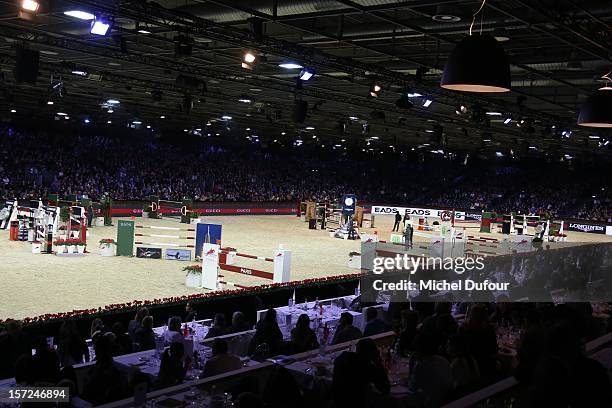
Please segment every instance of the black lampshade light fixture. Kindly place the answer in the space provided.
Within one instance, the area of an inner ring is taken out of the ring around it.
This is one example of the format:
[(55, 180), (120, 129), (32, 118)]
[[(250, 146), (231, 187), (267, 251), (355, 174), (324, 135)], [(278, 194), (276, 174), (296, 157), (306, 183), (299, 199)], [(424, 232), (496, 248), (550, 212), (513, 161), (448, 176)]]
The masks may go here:
[[(590, 95), (581, 107), (577, 123), (578, 125), (587, 127), (604, 128), (612, 128), (612, 87), (607, 83), (606, 85), (595, 92), (594, 94)], [(608, 81), (612, 80), (611, 79), (612, 72), (602, 77)]]
[(500, 43), (493, 37), (487, 34), (478, 33), (472, 34), (472, 28), (476, 17), (485, 5), (485, 0), (478, 11), (474, 14), (474, 18), (470, 27), (470, 35), (462, 39), (455, 47), (446, 63), (440, 86), (445, 89), (469, 92), (498, 93), (510, 91), (511, 83), (510, 67), (506, 53)]

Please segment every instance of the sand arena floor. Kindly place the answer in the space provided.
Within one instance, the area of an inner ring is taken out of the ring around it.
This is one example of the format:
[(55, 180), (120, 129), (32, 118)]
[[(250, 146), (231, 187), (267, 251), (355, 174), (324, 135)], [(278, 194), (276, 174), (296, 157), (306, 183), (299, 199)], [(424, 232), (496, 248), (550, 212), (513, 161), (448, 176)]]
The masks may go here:
[[(23, 317), (103, 306), (109, 304), (198, 293), (205, 290), (187, 288), (184, 283), (185, 274), (181, 269), (190, 262), (143, 259), (124, 257), (103, 257), (99, 255), (98, 243), (101, 238), (116, 238), (116, 226), (91, 228), (88, 232), (89, 254), (84, 257), (64, 258), (51, 255), (36, 255), (31, 253), (31, 247), (28, 243), (8, 241), (8, 231), (0, 231), (0, 319)], [(207, 217), (205, 221), (223, 225), (223, 245), (233, 247), (241, 252), (262, 256), (272, 256), (279, 243), (292, 251), (291, 279), (296, 280), (353, 273), (358, 271), (347, 266), (349, 251), (360, 251), (360, 242), (330, 238), (328, 233), (320, 230), (309, 230), (306, 223), (293, 216), (267, 215), (263, 216), (223, 216)], [(376, 228), (382, 239), (388, 239), (393, 223), (393, 216), (379, 216), (376, 220)], [(249, 285), (265, 283), (270, 281), (223, 271), (229, 281)], [(611, 237), (569, 232), (568, 239), (572, 241), (609, 241)], [(136, 224), (187, 227), (174, 219), (154, 220), (136, 219)], [(238, 257), (239, 265), (272, 271), (272, 264)], [(481, 234), (490, 237), (501, 238), (501, 234)], [(426, 241), (421, 237), (415, 237), (415, 241)], [(155, 242), (163, 242), (164, 238), (155, 238)], [(475, 227), (470, 233), (477, 232)]]

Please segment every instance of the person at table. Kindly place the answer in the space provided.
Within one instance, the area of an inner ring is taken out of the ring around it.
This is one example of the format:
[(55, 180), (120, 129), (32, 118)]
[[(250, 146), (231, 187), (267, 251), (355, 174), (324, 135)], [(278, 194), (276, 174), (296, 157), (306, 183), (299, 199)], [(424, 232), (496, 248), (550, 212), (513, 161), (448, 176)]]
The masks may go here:
[(9, 378), (15, 375), (14, 370), (16, 362), (22, 355), (31, 356), (31, 342), (28, 336), (23, 332), (21, 322), (10, 319), (5, 322), (6, 331), (0, 332), (0, 378)]
[(432, 408), (441, 406), (452, 388), (452, 371), (449, 362), (444, 358), (437, 354), (437, 344), (434, 334), (429, 332), (420, 332), (415, 339), (415, 351), (411, 356), (409, 362), (409, 376), (407, 380), (408, 388), (411, 393), (411, 398), (413, 404), (428, 408)]
[(133, 352), (133, 341), (131, 337), (126, 333), (124, 325), (120, 322), (115, 322), (112, 327), (112, 332), (115, 336), (115, 343), (114, 341), (115, 350), (114, 355), (119, 355), (128, 354)]
[(467, 319), (460, 328), (458, 332), (468, 346), (468, 352), (476, 359), (481, 374), (485, 380), (491, 380), (495, 377), (497, 361), (496, 358), (498, 350), (497, 338), (495, 328), (489, 323), (488, 310), (484, 304), (476, 304), (470, 308)]
[(367, 373), (369, 381), (376, 389), (380, 394), (388, 394), (390, 389), (390, 382), (388, 378), (387, 372), (384, 366), (376, 343), (370, 338), (362, 338), (357, 342), (356, 349), (356, 353), (362, 358), (363, 368), (363, 372)]
[(251, 330), (252, 326), (249, 325), (244, 315), (241, 311), (235, 311), (232, 315), (232, 321), (231, 326), (229, 332), (232, 333), (237, 333), (245, 331)]
[(34, 342), (34, 354), (31, 359), (30, 368), (31, 372), (27, 375), (29, 384), (34, 384), (41, 382), (56, 384), (60, 378), (60, 364), (59, 357), (55, 349), (50, 348), (45, 337), (43, 336), (38, 336)]
[(257, 323), (255, 335), (254, 335), (249, 344), (249, 355), (253, 355), (257, 348), (264, 344), (267, 345), (270, 355), (274, 355), (281, 349), (283, 342), (283, 336), (277, 322), (277, 314), (275, 309), (271, 308), (266, 311), (266, 312), (264, 317)]
[(187, 302), (185, 307), (186, 315), (184, 321), (185, 322), (191, 322), (197, 319), (197, 312), (194, 305), (190, 302)]
[(467, 345), (461, 336), (454, 336), (449, 339), (448, 346), (448, 353), (450, 360), (453, 382), (453, 393), (457, 398), (472, 392), (474, 392), (482, 386), (478, 365), (475, 359), (469, 354)]
[(149, 315), (149, 311), (146, 307), (142, 307), (138, 309), (138, 310), (133, 320), (128, 323), (128, 334), (135, 342), (135, 334), (137, 330), (141, 327), (143, 319)]
[(446, 302), (436, 302), (434, 309), (434, 314), (425, 318), (423, 322), (421, 330), (426, 331), (433, 334), (437, 347), (445, 353), (445, 347), (449, 338), (457, 333), (458, 326), (454, 318), (451, 313), (452, 311), (452, 303)]
[(160, 388), (168, 387), (179, 384), (183, 381), (191, 362), (189, 358), (184, 358), (184, 346), (182, 342), (173, 342), (164, 352), (162, 356), (159, 373), (158, 374), (157, 387)]
[(367, 337), (389, 331), (391, 328), (388, 324), (378, 317), (379, 308), (375, 307), (370, 307), (366, 309), (366, 320), (367, 322), (364, 329), (363, 336)]
[(135, 331), (134, 340), (134, 347), (136, 351), (140, 351), (154, 349), (156, 346), (156, 338), (155, 334), (153, 330), (153, 316), (146, 316), (142, 322), (142, 326)]
[(121, 374), (119, 370), (115, 365), (112, 356), (112, 343), (110, 337), (102, 335), (97, 337), (94, 343), (94, 348), (96, 356), (96, 362), (88, 372), (84, 383), (83, 394), (83, 398), (94, 405), (98, 405), (118, 400), (124, 397), (124, 387), (121, 381)]
[(295, 328), (292, 329), (291, 334), (291, 344), (295, 353), (300, 353), (306, 351), (315, 349), (319, 347), (319, 344), (315, 332), (310, 327), (310, 317), (306, 314), (301, 314), (297, 320)]
[(333, 337), (332, 344), (337, 344), (345, 342), (352, 341), (358, 339), (362, 337), (362, 332), (357, 327), (353, 326), (353, 315), (348, 312), (343, 312), (340, 317), (340, 320)]
[(182, 332), (181, 333), (182, 319), (178, 316), (174, 316), (169, 319), (168, 323), (168, 327), (166, 331), (163, 335), (164, 342), (167, 346), (175, 342), (179, 342), (182, 343), (184, 339)]
[(211, 338), (227, 334), (228, 330), (226, 323), (225, 315), (222, 313), (217, 313), (214, 317), (212, 325), (204, 338)]
[(108, 332), (110, 332), (110, 330), (104, 323), (101, 318), (95, 318), (92, 322), (90, 330), (90, 338), (94, 339), (93, 338), (99, 335), (102, 335)]
[(400, 354), (403, 356), (407, 356), (413, 349), (413, 343), (418, 331), (419, 316), (417, 311), (406, 309), (401, 311), (401, 323), (399, 331), (399, 336)]
[(228, 352), (228, 345), (226, 340), (222, 339), (214, 339), (212, 346), (212, 357), (206, 361), (202, 376), (207, 377), (212, 376), (242, 368), (242, 364), (239, 357)]
[(61, 325), (59, 333), (58, 350), (61, 366), (64, 367), (72, 366), (90, 360), (89, 350), (85, 340), (79, 333), (74, 320), (65, 320)]

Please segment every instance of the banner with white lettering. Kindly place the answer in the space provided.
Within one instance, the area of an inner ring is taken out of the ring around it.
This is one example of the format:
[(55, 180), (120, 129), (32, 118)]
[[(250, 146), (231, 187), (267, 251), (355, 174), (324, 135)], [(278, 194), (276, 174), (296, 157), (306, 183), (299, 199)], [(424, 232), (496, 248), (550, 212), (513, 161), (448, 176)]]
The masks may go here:
[[(407, 212), (409, 216), (428, 218), (441, 218), (442, 213), (447, 213), (452, 214), (452, 210), (436, 209), (430, 209), (414, 207), (385, 206), (384, 206), (372, 206), (371, 215), (394, 215), (398, 211), (403, 217)], [(466, 213), (463, 211), (454, 211), (455, 220), (466, 220)]]

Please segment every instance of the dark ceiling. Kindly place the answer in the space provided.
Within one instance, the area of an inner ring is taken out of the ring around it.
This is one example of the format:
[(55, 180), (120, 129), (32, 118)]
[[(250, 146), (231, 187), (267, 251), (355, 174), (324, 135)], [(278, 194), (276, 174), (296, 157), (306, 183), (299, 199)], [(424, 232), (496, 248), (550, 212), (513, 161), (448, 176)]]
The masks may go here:
[[(21, 0), (0, 0), (0, 65), (3, 74), (0, 106), (2, 118), (53, 118), (57, 112), (67, 112), (72, 122), (87, 119), (99, 124), (124, 127), (136, 120), (156, 130), (204, 129), (200, 133), (223, 137), (252, 137), (255, 133), (262, 142), (303, 140), (307, 143), (361, 147), (365, 149), (444, 149), (448, 151), (514, 152), (534, 155), (553, 152), (572, 157), (609, 157), (610, 148), (600, 146), (612, 136), (609, 131), (592, 131), (576, 126), (577, 113), (585, 98), (603, 84), (601, 77), (612, 69), (612, 1), (606, 0), (488, 0), (473, 29), (509, 39), (502, 43), (511, 61), (512, 91), (504, 94), (468, 94), (444, 90), (438, 86), (446, 59), (456, 43), (467, 34), (473, 15), (482, 1), (369, 0), (277, 1), (266, 0), (230, 1), (169, 0), (165, 1), (53, 1), (32, 21), (17, 17)], [(41, 52), (37, 85), (14, 83), (15, 47), (24, 46)], [(89, 33), (89, 23), (62, 14), (71, 8), (114, 17), (114, 26), (109, 37), (95, 37)], [(314, 69), (317, 76), (299, 87), (295, 79), (299, 70), (279, 68), (279, 62), (293, 61)], [(177, 36), (194, 40), (191, 56), (177, 58), (175, 48)], [(301, 124), (294, 121), (295, 100), (308, 101), (307, 119)], [(424, 95), (411, 98), (413, 109), (398, 108), (396, 102), (403, 91)], [(241, 68), (241, 55), (251, 49), (258, 57), (253, 70)], [(67, 93), (62, 99), (48, 90), (51, 79), (62, 81)], [(376, 81), (384, 87), (378, 99), (369, 97), (369, 88)], [(458, 16), (459, 22), (437, 22), (431, 17), (443, 14)], [(447, 144), (436, 146), (430, 137), (441, 130)], [(103, 105), (110, 98), (121, 101), (110, 115)], [(455, 111), (463, 103), (469, 111), (459, 116)], [(184, 106), (186, 98), (195, 104), (189, 113)], [(434, 101), (428, 109), (421, 105), (426, 97)], [(75, 70), (87, 72), (87, 77), (71, 74)], [(506, 117), (514, 119), (508, 124), (502, 123)], [(502, 116), (486, 115), (498, 111)]]

